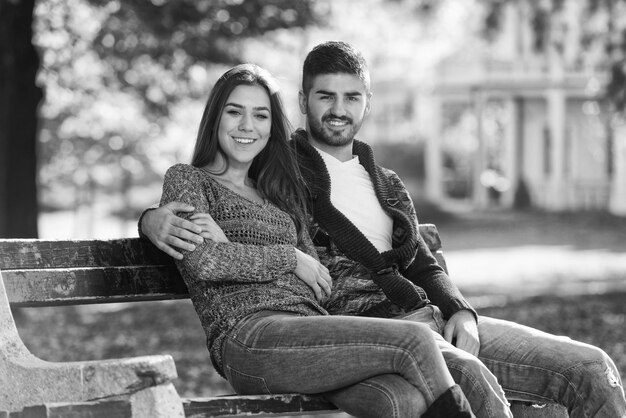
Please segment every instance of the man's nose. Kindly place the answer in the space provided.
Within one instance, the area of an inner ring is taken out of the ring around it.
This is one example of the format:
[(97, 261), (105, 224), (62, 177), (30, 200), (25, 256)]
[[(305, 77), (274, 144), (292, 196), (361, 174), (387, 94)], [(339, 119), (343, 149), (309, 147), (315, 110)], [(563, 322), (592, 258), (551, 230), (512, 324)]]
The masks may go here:
[(331, 109), (332, 114), (336, 116), (344, 116), (346, 113), (345, 107), (343, 101), (338, 99), (333, 102), (333, 105)]

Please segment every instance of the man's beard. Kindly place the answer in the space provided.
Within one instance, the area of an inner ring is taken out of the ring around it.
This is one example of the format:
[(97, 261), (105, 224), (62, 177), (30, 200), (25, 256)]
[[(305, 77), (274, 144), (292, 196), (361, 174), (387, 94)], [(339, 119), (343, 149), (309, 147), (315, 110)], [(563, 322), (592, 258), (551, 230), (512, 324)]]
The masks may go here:
[[(353, 141), (356, 133), (359, 129), (360, 125), (354, 125), (352, 120), (348, 118), (339, 118), (332, 116), (324, 116), (321, 121), (317, 120), (309, 120), (309, 134), (318, 141), (330, 146), (343, 146), (348, 144)], [(349, 128), (340, 132), (338, 131), (333, 131), (328, 129), (323, 126), (324, 121), (330, 118), (346, 120), (349, 124)]]

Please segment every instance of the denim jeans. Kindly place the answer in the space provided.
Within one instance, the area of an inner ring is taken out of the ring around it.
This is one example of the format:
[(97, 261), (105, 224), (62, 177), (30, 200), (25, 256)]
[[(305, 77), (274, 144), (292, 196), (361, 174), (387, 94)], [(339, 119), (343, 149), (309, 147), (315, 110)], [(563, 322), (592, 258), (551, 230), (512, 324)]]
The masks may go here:
[[(343, 410), (358, 417), (418, 417), (435, 398), (432, 388), (450, 386), (449, 375), (462, 388), (477, 417), (511, 417), (507, 399), (537, 403), (556, 402), (566, 406), (571, 417), (626, 418), (626, 402), (619, 373), (608, 355), (596, 347), (510, 322), (481, 316), (478, 324), (481, 346), (478, 359), (446, 342), (441, 335), (445, 322), (438, 307), (429, 306), (395, 319), (377, 319), (339, 316), (302, 318), (283, 314), (265, 312), (247, 318), (226, 341), (224, 348), (225, 374), (237, 392), (247, 394), (292, 392), (321, 393)], [(408, 354), (407, 347), (428, 352), (416, 353), (411, 359), (422, 363), (403, 368), (411, 361), (399, 360)], [(449, 371), (442, 371), (438, 356), (434, 355), (432, 341), (445, 360)], [(416, 328), (404, 328), (404, 322), (423, 326)], [(424, 334), (425, 328), (430, 334), (430, 339)]]
[[(328, 392), (328, 397), (348, 412), (360, 416), (380, 416), (401, 417), (420, 416), (433, 401), (455, 384), (446, 366), (444, 358), (433, 337), (433, 332), (427, 325), (417, 322), (388, 319), (341, 316), (318, 316), (304, 317), (282, 312), (263, 311), (243, 319), (226, 338), (223, 347), (223, 369), (228, 380), (239, 394), (304, 393), (312, 394)], [(380, 399), (386, 400), (380, 405), (374, 403)], [(363, 394), (373, 396), (364, 398)]]
[(461, 386), (477, 417), (500, 417), (509, 416), (504, 409), (500, 386), (509, 400), (521, 400), (536, 403), (557, 402), (567, 407), (570, 417), (626, 418), (626, 401), (621, 380), (616, 366), (606, 353), (599, 348), (564, 337), (553, 335), (508, 321), (479, 316), (480, 349), (478, 358), (470, 355), (446, 342), (441, 335), (445, 322), (438, 307), (430, 306), (398, 318), (428, 324), (435, 333), (436, 339), (455, 382)]

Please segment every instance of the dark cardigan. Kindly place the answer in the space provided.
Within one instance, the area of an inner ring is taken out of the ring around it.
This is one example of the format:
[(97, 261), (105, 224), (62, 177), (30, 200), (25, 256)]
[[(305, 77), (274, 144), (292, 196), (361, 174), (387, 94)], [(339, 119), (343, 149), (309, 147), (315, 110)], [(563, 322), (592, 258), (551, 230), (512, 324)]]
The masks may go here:
[(321, 156), (308, 142), (306, 131), (300, 129), (293, 134), (291, 143), (296, 152), (302, 174), (308, 186), (311, 197), (311, 211), (314, 221), (345, 256), (366, 266), (373, 274), (387, 268), (396, 268), (401, 275), (413, 282), (430, 301), (441, 309), (446, 318), (463, 308), (475, 312), (433, 257), (418, 231), (414, 207), (406, 189), (396, 174), (376, 164), (373, 155), (372, 149), (365, 143), (355, 140), (353, 147), (353, 154), (358, 156), (361, 163), (369, 174), (377, 197), (382, 207), (393, 218), (392, 250), (380, 253), (373, 245), (330, 201), (330, 177)]

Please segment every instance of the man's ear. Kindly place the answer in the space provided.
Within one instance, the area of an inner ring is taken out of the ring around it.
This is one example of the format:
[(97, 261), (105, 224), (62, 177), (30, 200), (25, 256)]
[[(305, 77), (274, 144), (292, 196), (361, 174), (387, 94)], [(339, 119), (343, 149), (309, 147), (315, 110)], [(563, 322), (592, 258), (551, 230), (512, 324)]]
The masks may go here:
[(298, 95), (299, 105), (300, 110), (303, 115), (307, 115), (307, 98), (303, 91), (301, 90), (300, 90)]
[(371, 109), (371, 100), (372, 94), (370, 91), (367, 95), (366, 103), (366, 107), (364, 115), (366, 116), (370, 113)]

